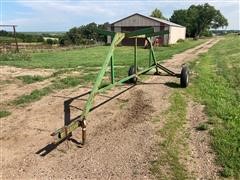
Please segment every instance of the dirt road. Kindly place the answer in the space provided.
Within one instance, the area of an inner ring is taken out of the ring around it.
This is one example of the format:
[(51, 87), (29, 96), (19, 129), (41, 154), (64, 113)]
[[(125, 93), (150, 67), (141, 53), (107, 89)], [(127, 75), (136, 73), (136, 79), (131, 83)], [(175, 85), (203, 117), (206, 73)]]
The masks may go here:
[[(43, 157), (35, 153), (52, 141), (50, 133), (63, 125), (63, 102), (66, 97), (71, 97), (81, 94), (89, 89), (77, 89), (65, 90), (51, 96), (44, 97), (39, 101), (32, 104), (24, 108), (18, 108), (13, 111), (11, 116), (1, 119), (1, 158), (2, 166), (1, 171), (3, 179), (14, 179), (19, 178), (23, 179), (36, 178), (81, 179), (85, 178), (90, 179), (150, 179), (155, 178), (149, 173), (150, 161), (154, 158), (151, 152), (154, 148), (157, 136), (155, 132), (159, 128), (161, 128), (163, 122), (157, 123), (152, 123), (152, 118), (167, 109), (169, 105), (168, 99), (174, 89), (165, 82), (178, 82), (179, 80), (173, 77), (161, 76), (162, 77), (155, 76), (142, 83), (140, 83), (111, 101), (90, 113), (87, 120), (87, 144), (82, 148), (76, 141), (81, 140), (81, 134), (80, 129), (74, 132), (72, 141), (67, 141), (58, 146), (55, 150)], [(179, 71), (182, 64), (194, 59), (201, 53), (205, 52), (219, 40), (213, 39), (199, 46), (179, 54), (168, 60), (163, 64), (171, 69)], [(113, 89), (103, 96), (97, 96), (96, 103), (100, 102), (129, 87), (127, 86)], [(188, 168), (194, 172), (197, 177), (201, 176), (201, 172), (197, 170), (200, 168)], [(214, 167), (210, 174), (213, 178), (216, 173)], [(77, 101), (74, 105), (78, 106), (83, 102)], [(189, 121), (191, 121), (191, 112), (189, 116)], [(189, 166), (194, 166), (191, 162)]]

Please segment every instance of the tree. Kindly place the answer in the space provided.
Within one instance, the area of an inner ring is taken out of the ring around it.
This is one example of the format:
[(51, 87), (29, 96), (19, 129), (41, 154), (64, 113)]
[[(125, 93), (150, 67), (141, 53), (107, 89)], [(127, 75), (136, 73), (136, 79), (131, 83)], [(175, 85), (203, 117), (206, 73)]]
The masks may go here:
[(102, 35), (98, 34), (97, 29), (104, 29), (106, 30), (109, 25), (109, 23), (106, 23), (98, 25), (94, 22), (89, 24), (80, 26), (81, 27), (75, 27), (71, 28), (68, 32), (59, 39), (59, 43), (61, 46), (73, 44), (73, 45), (88, 44), (93, 44), (97, 42), (97, 41), (106, 42), (106, 37)]
[(150, 16), (153, 17), (159, 18), (162, 19), (166, 19), (163, 15), (161, 11), (160, 10), (156, 8), (154, 11), (153, 10)]
[(214, 6), (212, 6), (207, 3), (203, 4), (205, 5), (192, 5), (186, 10), (178, 10), (174, 11), (173, 15), (171, 16), (170, 21), (187, 27), (187, 35), (193, 37), (198, 37), (202, 35), (202, 33), (206, 33), (211, 28), (218, 29), (216, 28), (227, 26), (228, 22), (226, 18), (222, 15), (220, 11), (215, 9)]
[[(175, 10), (173, 14), (170, 19), (170, 21), (186, 27), (190, 27), (189, 26), (188, 24), (189, 22), (188, 11), (184, 9), (179, 9), (181, 10)], [(190, 36), (190, 33), (188, 31), (189, 29), (187, 28), (187, 35)]]
[(53, 41), (52, 39), (47, 39), (46, 42), (48, 45), (52, 46), (54, 42)]

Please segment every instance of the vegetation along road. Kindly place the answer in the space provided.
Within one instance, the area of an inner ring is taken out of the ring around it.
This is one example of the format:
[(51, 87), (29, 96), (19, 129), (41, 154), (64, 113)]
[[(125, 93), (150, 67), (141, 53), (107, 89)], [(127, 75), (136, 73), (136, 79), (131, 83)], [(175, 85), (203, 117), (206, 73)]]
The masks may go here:
[[(33, 53), (29, 55), (22, 54), (5, 56), (1, 54), (0, 90), (1, 100), (0, 109), (2, 157), (2, 167), (1, 172), (3, 179), (30, 178), (81, 178), (124, 179), (185, 179), (200, 178), (219, 179), (223, 177), (240, 178), (240, 164), (240, 139), (239, 135), (240, 131), (240, 93), (239, 89), (240, 71), (239, 53), (240, 49), (240, 36), (229, 36), (196, 41), (188, 40), (169, 47), (156, 47), (156, 55), (166, 66), (175, 71), (179, 72), (182, 64), (189, 63), (191, 68), (191, 83), (187, 89), (181, 89), (177, 78), (165, 76), (151, 76), (143, 75), (135, 86), (126, 84), (96, 97), (96, 104), (128, 88), (126, 92), (90, 113), (88, 117), (88, 143), (82, 148), (78, 142), (81, 136), (81, 132), (77, 130), (73, 135), (73, 140), (64, 142), (46, 156), (40, 156), (37, 152), (52, 141), (49, 134), (63, 125), (63, 100), (81, 94), (89, 89), (107, 52), (108, 46), (100, 46), (86, 49), (57, 52)], [(132, 61), (133, 56), (131, 47), (118, 47), (116, 57), (118, 78), (125, 76)], [(139, 48), (140, 67), (145, 65), (144, 59), (148, 58), (148, 50)], [(79, 107), (85, 102), (82, 98), (73, 105)], [(78, 114), (80, 110), (73, 110), (73, 114)], [(110, 79), (106, 76), (104, 84)]]

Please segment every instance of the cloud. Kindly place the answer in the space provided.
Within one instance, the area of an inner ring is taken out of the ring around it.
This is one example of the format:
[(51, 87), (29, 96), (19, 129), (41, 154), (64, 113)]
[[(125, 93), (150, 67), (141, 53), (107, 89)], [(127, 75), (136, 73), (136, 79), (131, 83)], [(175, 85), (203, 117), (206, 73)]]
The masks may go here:
[[(78, 26), (92, 22), (101, 23), (107, 22), (112, 22), (137, 12), (147, 15), (149, 15), (153, 9), (158, 8), (162, 10), (163, 14), (169, 18), (174, 10), (183, 8), (184, 9), (188, 8), (192, 4), (202, 4), (208, 1), (167, 1), (147, 0), (149, 1), (133, 0), (130, 1), (124, 0), (125, 1), (115, 0), (116, 1), (108, 0), (99, 1), (101, 0), (88, 1), (78, 0), (29, 0), (21, 0), (11, 1), (9, 0), (5, 2), (5, 6), (8, 6), (10, 10), (5, 13), (5, 17), (6, 23), (18, 24), (21, 30), (29, 30), (38, 31), (45, 30), (43, 31), (52, 30), (67, 30), (74, 26)], [(229, 2), (209, 1), (209, 3), (215, 6), (229, 19), (230, 28), (239, 28), (239, 5), (238, 0), (234, 1)]]

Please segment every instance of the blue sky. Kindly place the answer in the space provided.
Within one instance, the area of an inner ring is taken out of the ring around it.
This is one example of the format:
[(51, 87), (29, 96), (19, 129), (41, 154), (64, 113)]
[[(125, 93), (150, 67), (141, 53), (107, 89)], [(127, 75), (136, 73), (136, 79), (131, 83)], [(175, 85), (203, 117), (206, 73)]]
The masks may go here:
[(108, 22), (112, 22), (137, 12), (148, 16), (154, 8), (159, 8), (163, 13), (165, 17), (169, 18), (172, 14), (174, 10), (187, 8), (192, 4), (202, 4), (206, 2), (215, 6), (215, 8), (220, 10), (224, 16), (229, 20), (229, 27), (226, 29), (240, 29), (240, 0), (227, 0), (223, 1), (219, 0), (206, 1), (196, 0), (187, 0), (183, 1), (173, 0), (104, 0), (90, 0), (88, 1), (78, 0), (9, 0), (0, 0), (0, 24), (18, 24), (18, 31), (65, 31), (74, 26), (78, 26), (92, 22), (101, 23)]

